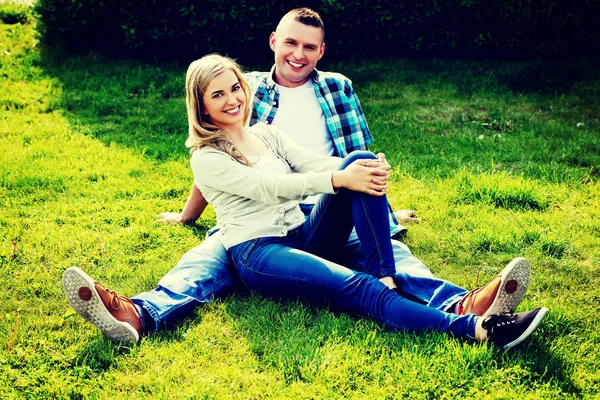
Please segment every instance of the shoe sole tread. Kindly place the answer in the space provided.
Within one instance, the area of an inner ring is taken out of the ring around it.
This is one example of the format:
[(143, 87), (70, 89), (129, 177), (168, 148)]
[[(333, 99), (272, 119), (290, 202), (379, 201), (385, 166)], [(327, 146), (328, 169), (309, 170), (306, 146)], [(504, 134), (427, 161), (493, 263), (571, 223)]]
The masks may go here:
[[(502, 272), (501, 279), (501, 283), (499, 287), (498, 292), (493, 302), (486, 312), (483, 317), (496, 314), (513, 313), (524, 298), (529, 286), (531, 268), (529, 262), (524, 258), (520, 257), (511, 261)], [(517, 289), (509, 293), (506, 289), (507, 285), (512, 281), (517, 281)]]
[[(72, 308), (83, 318), (94, 325), (113, 340), (121, 342), (135, 343), (139, 341), (139, 334), (131, 325), (125, 322), (119, 321), (111, 315), (104, 305), (95, 287), (94, 281), (87, 274), (77, 267), (70, 267), (63, 273), (63, 286), (68, 300)], [(79, 290), (83, 285), (91, 290), (92, 295), (90, 300), (82, 300), (79, 296)]]

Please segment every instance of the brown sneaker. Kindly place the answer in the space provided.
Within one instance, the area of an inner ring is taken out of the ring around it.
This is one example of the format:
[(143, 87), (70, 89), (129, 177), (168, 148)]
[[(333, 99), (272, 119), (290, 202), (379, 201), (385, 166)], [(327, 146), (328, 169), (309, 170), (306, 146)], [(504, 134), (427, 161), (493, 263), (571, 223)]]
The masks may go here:
[(121, 296), (98, 283), (80, 269), (76, 267), (70, 267), (63, 273), (63, 287), (70, 304), (80, 316), (97, 327), (105, 334), (115, 341), (134, 343), (138, 342), (143, 330), (140, 316), (133, 302), (128, 298)]
[(456, 309), (456, 313), (460, 315), (471, 314), (486, 317), (489, 315), (498, 315), (506, 313), (513, 313), (516, 308), (522, 301), (529, 286), (530, 272), (530, 264), (525, 258), (519, 257), (511, 261), (500, 274), (486, 285), (480, 288), (475, 289), (466, 294), (458, 303)]

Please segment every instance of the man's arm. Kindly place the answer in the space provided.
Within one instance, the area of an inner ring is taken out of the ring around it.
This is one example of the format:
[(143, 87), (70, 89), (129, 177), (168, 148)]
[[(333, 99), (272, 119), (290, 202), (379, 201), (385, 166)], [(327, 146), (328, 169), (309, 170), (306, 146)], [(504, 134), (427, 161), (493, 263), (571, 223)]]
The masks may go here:
[(351, 106), (356, 112), (357, 121), (362, 132), (364, 139), (365, 146), (367, 146), (373, 142), (374, 140), (373, 136), (368, 126), (367, 121), (362, 108), (358, 97), (354, 89), (350, 80), (348, 80), (347, 85), (345, 89), (345, 93)]
[(198, 219), (208, 204), (204, 196), (195, 184), (193, 182), (191, 190), (183, 210), (181, 213), (169, 212), (163, 212), (159, 214), (158, 222), (167, 223), (177, 223), (192, 224)]

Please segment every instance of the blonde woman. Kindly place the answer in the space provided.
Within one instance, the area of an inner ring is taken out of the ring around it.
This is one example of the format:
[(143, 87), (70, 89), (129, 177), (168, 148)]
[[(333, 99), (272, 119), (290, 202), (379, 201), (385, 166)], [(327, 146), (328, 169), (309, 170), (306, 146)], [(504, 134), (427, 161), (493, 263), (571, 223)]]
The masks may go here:
[[(209, 55), (189, 65), (186, 80), (186, 98), (190, 136), (186, 143), (192, 153), (191, 162), (195, 183), (214, 208), (222, 234), (222, 242), (235, 265), (243, 283), (251, 289), (270, 295), (306, 298), (316, 302), (327, 302), (338, 310), (370, 317), (397, 329), (444, 331), (465, 339), (488, 340), (504, 348), (513, 347), (525, 339), (539, 324), (548, 310), (542, 307), (525, 313), (479, 317), (473, 314), (457, 315), (430, 308), (403, 298), (393, 290), (394, 261), (390, 238), (385, 194), (390, 171), (387, 164), (370, 152), (355, 152), (343, 159), (318, 156), (294, 144), (286, 135), (275, 128), (261, 123), (247, 128), (250, 110), (250, 90), (237, 64), (231, 59), (217, 55)], [(343, 248), (354, 226), (366, 254), (369, 274), (354, 271), (329, 261)], [(303, 197), (324, 193), (308, 217), (301, 212), (298, 203)]]

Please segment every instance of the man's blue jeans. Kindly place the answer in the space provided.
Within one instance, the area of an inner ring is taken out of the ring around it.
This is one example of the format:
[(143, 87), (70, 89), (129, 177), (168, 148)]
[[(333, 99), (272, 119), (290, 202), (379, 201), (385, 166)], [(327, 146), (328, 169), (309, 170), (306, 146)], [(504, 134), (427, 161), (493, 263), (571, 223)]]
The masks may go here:
[[(460, 316), (428, 307), (399, 296), (376, 278), (394, 275), (393, 256), (388, 226), (387, 202), (384, 197), (371, 196), (342, 189), (337, 195), (323, 195), (302, 226), (292, 231), (285, 237), (265, 237), (246, 241), (229, 249), (229, 253), (237, 268), (242, 281), (249, 288), (268, 295), (306, 298), (315, 302), (325, 302), (340, 311), (369, 317), (384, 323), (393, 328), (415, 330), (437, 330), (451, 333), (456, 336), (465, 338), (474, 336), (476, 318), (472, 315)], [(354, 271), (328, 260), (332, 255), (342, 253), (355, 224), (362, 247), (371, 251), (364, 252), (368, 274)], [(342, 165), (342, 169), (357, 159), (374, 158), (371, 152), (355, 152), (346, 157)]]
[[(157, 330), (167, 323), (190, 312), (197, 306), (226, 296), (232, 293), (243, 289), (234, 266), (220, 240), (222, 234), (218, 231), (209, 236), (198, 246), (185, 253), (176, 266), (161, 279), (156, 288), (133, 297), (132, 301), (145, 312), (146, 330)], [(428, 268), (410, 252), (409, 248), (401, 242), (392, 240), (395, 268), (395, 280), (404, 292), (417, 299), (431, 309), (445, 311), (463, 297), (468, 291), (444, 280), (435, 278)], [(346, 259), (343, 264), (357, 271), (366, 271), (366, 261), (357, 235), (353, 232), (342, 254)], [(305, 212), (311, 208), (303, 207)]]

